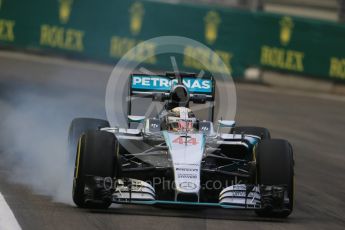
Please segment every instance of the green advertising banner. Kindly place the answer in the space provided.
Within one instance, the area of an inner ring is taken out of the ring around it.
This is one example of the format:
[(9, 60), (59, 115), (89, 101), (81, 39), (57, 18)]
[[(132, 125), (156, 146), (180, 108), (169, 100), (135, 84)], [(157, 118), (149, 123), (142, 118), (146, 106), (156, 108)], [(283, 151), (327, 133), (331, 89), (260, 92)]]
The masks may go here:
[[(245, 69), (253, 66), (328, 79), (345, 81), (345, 26), (335, 23), (263, 13), (256, 13), (232, 9), (214, 8), (203, 6), (169, 4), (146, 1), (120, 0), (105, 0), (98, 2), (87, 0), (54, 0), (50, 1), (42, 0), (29, 1), (11, 0), (0, 0), (0, 46), (6, 48), (13, 48), (31, 50), (86, 59), (115, 64), (125, 53), (142, 41), (160, 36), (184, 36), (200, 42), (211, 48), (222, 60), (235, 77), (242, 77)], [(189, 58), (191, 53), (198, 55), (212, 72), (224, 72), (224, 66), (220, 65), (212, 52), (206, 49), (186, 44), (182, 54), (177, 60), (180, 70), (197, 71), (204, 67), (196, 60)], [(157, 44), (153, 43), (147, 43), (130, 58), (133, 62), (149, 56), (144, 63), (157, 69), (163, 69), (172, 70), (169, 58), (156, 56), (150, 57), (155, 51)]]

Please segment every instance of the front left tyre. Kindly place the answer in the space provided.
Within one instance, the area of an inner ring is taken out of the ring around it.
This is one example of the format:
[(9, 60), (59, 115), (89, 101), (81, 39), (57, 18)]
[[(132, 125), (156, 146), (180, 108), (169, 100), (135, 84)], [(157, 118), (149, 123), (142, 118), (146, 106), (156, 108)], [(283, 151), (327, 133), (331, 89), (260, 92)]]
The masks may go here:
[(271, 139), (269, 140), (264, 140), (260, 142), (257, 148), (256, 154), (257, 170), (257, 182), (259, 185), (270, 186), (280, 186), (284, 185), (286, 188), (286, 195), (289, 201), (282, 206), (284, 206), (282, 210), (274, 210), (271, 208), (266, 208), (255, 211), (259, 216), (268, 217), (273, 217), (284, 218), (290, 215), (293, 210), (294, 202), (294, 164), (293, 151), (291, 145), (288, 141), (279, 139)]

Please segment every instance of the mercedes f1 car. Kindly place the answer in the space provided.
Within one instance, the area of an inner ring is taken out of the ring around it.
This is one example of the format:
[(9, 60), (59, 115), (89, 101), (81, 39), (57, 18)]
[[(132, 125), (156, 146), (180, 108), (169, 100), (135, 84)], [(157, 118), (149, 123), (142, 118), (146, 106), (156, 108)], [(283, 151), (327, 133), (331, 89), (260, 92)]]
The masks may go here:
[[(214, 123), (215, 81), (213, 77), (197, 78), (195, 74), (167, 73), (159, 75), (132, 74), (129, 79), (128, 127), (111, 127), (107, 121), (89, 118), (77, 118), (72, 121), (69, 131), (69, 143), (71, 154), (75, 155), (75, 168), (73, 182), (73, 201), (80, 208), (108, 208), (112, 203), (181, 206), (219, 207), (223, 208), (254, 210), (259, 216), (274, 217), (287, 217), (293, 211), (294, 195), (294, 169), (293, 150), (288, 141), (280, 139), (272, 139), (268, 130), (262, 127), (236, 126), (233, 120), (219, 120)], [(131, 115), (133, 98), (143, 97), (158, 101), (164, 105), (159, 113), (151, 117)], [(208, 104), (208, 120), (198, 118), (190, 108), (190, 104)]]

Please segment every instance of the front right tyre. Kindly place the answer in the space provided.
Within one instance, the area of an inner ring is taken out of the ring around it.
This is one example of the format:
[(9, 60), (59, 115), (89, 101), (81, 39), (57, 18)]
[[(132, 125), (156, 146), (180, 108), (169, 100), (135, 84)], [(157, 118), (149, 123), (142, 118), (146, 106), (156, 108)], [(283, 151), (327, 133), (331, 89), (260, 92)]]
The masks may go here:
[(105, 127), (110, 127), (110, 125), (108, 121), (100, 119), (90, 118), (76, 118), (74, 119), (73, 119), (69, 127), (68, 134), (68, 148), (70, 160), (70, 162), (74, 162), (77, 147), (78, 141), (82, 134), (90, 130), (98, 130)]
[(78, 141), (73, 184), (73, 200), (76, 205), (81, 208), (102, 208), (104, 209), (109, 207), (111, 203), (110, 199), (98, 201), (94, 203), (92, 202), (87, 202), (85, 193), (86, 179), (87, 176), (94, 176), (106, 178), (115, 178), (118, 171), (117, 166), (119, 162), (119, 158), (117, 149), (118, 143), (114, 134), (104, 131), (88, 131), (82, 135)]

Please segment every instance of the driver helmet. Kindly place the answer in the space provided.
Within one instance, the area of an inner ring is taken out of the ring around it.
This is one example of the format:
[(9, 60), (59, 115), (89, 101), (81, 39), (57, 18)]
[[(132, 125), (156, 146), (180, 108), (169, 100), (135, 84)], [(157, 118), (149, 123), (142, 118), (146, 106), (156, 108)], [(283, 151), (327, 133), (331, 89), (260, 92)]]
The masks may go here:
[(167, 127), (169, 131), (193, 131), (196, 123), (196, 119), (194, 114), (191, 110), (191, 109), (184, 107), (176, 107), (171, 110), (168, 112), (166, 123), (167, 121)]

